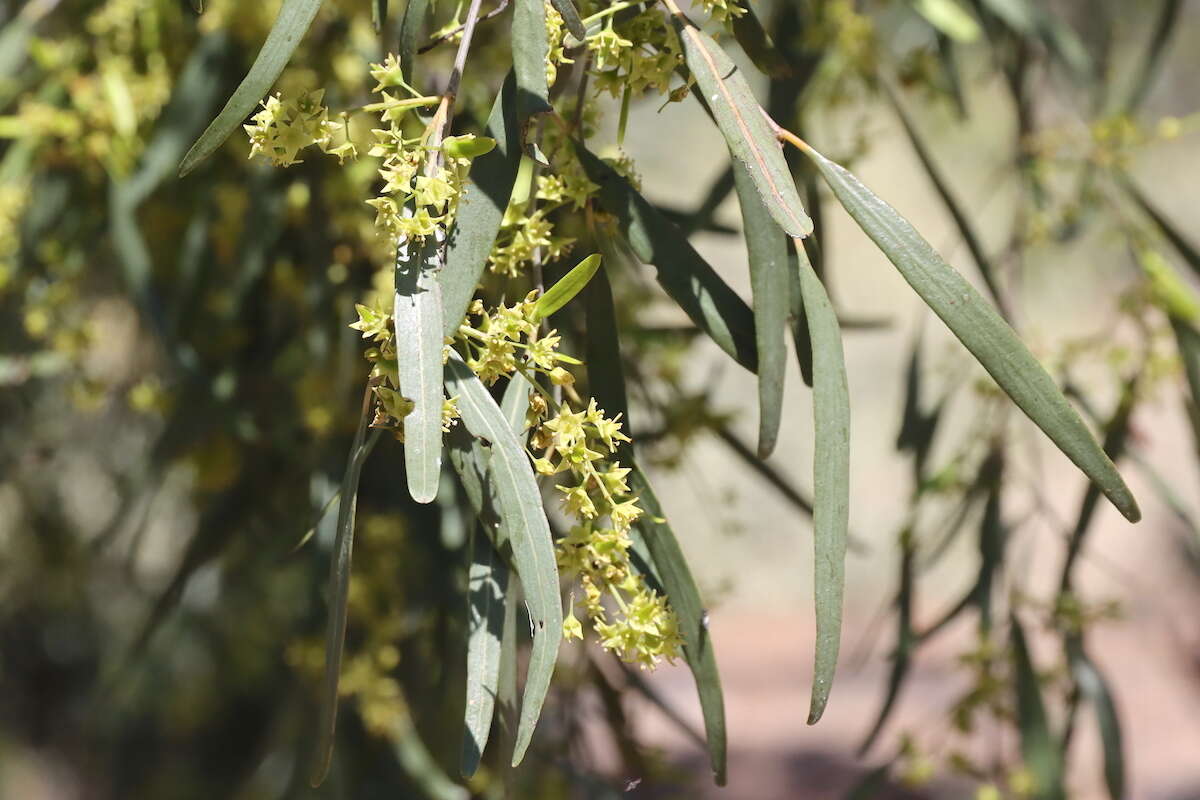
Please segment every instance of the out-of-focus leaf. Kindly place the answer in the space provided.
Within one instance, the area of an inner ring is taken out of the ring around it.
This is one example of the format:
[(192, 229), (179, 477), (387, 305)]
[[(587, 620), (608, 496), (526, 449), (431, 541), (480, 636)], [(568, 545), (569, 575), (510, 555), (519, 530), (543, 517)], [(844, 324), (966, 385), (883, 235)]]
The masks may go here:
[(422, 242), (408, 241), (398, 245), (395, 266), (394, 318), (399, 392), (413, 403), (413, 409), (403, 420), (406, 475), (409, 492), (417, 503), (431, 503), (437, 495), (441, 470), (443, 399), (442, 369), (443, 329), (441, 289), (437, 274), (440, 267), (440, 243), (432, 236)]
[(1070, 668), (1081, 696), (1091, 703), (1100, 733), (1104, 757), (1104, 771), (1106, 784), (1111, 800), (1121, 800), (1125, 797), (1125, 773), (1122, 728), (1108, 683), (1100, 669), (1090, 658), (1078, 638), (1072, 638), (1067, 645)]
[(1178, 25), (1179, 12), (1182, 5), (1181, 0), (1162, 0), (1153, 31), (1142, 58), (1138, 59), (1137, 73), (1130, 85), (1129, 93), (1119, 111), (1125, 114), (1131, 114), (1140, 107), (1149, 93), (1160, 70), (1164, 55), (1168, 52), (1170, 39)]
[(407, 700), (401, 687), (397, 698), (398, 712), (390, 716), (387, 737), (391, 742), (398, 764), (418, 788), (422, 796), (430, 800), (469, 800), (470, 794), (465, 788), (457, 785), (449, 778), (429, 749), (413, 721)]
[(788, 244), (786, 235), (769, 215), (743, 166), (735, 162), (736, 189), (742, 212), (743, 227), (749, 263), (758, 358), (758, 382), (759, 416), (758, 455), (763, 459), (769, 457), (777, 442), (781, 418), (785, 376), (786, 354), (785, 333), (789, 308)]
[[(726, 779), (726, 732), (722, 690), (713, 647), (708, 635), (707, 618), (697, 587), (674, 533), (646, 477), (634, 460), (632, 444), (626, 443), (618, 453), (621, 465), (631, 469), (628, 481), (633, 495), (637, 496), (644, 513), (635, 526), (635, 532), (644, 544), (652, 563), (654, 576), (665, 590), (669, 603), (676, 613), (685, 643), (684, 657), (695, 678), (704, 721), (710, 762), (716, 783), (723, 785)], [(620, 349), (610, 287), (605, 272), (597, 274), (584, 293), (588, 338), (587, 347), (590, 387), (599, 404), (611, 415), (623, 414), (627, 431), (632, 431), (620, 359)]]
[(520, 162), (520, 148), (516, 112), (516, 78), (510, 73), (505, 80), (489, 115), (486, 133), (497, 142), (492, 151), (473, 160), (469, 175), (471, 188), (460, 200), (451, 234), (446, 248), (445, 265), (439, 278), (442, 287), (444, 335), (450, 337), (456, 333), (478, 284), (497, 235), (514, 186)]
[(1086, 49), (1075, 32), (1053, 14), (1045, 4), (1034, 0), (982, 0), (983, 4), (993, 14), (1016, 32), (1039, 37), (1054, 56), (1068, 67), (1077, 78), (1087, 78), (1092, 68), (1092, 61)]
[(812, 515), (813, 511), (812, 501), (804, 495), (768, 464), (758, 458), (754, 451), (735, 434), (726, 427), (722, 426), (714, 430), (720, 440), (726, 444), (748, 466), (756, 472), (775, 488), (790, 502), (805, 514)]
[(407, 82), (412, 86), (415, 82), (416, 65), (415, 58), (424, 27), (430, 11), (431, 0), (407, 0), (404, 10), (401, 16), (397, 56)]
[(499, 506), (502, 527), (507, 529), (513, 551), (514, 563), (525, 594), (533, 631), (533, 640), (512, 764), (520, 763), (528, 747), (542, 708), (554, 668), (562, 633), (563, 614), (559, 596), (558, 575), (551, 535), (536, 480), (524, 449), (513, 434), (501, 410), (486, 388), (460, 358), (453, 354), (445, 367), (445, 381), (449, 392), (459, 397), (458, 405), (463, 422), (471, 433), (491, 443), (490, 467)]
[(378, 34), (381, 31), (386, 21), (388, 12), (388, 0), (372, 0), (372, 21), (374, 29)]
[(320, 7), (322, 0), (284, 0), (279, 13), (267, 38), (249, 71), (221, 111), (183, 158), (179, 170), (180, 177), (188, 174), (203, 160), (213, 153), (238, 127), (269, 91), (296, 49)]
[(961, 275), (952, 269), (904, 217), (864, 186), (855, 176), (809, 147), (804, 151), (811, 157), (843, 206), (902, 274), (907, 281), (1021, 409), (1103, 491), (1128, 520), (1136, 522), (1141, 516), (1135, 500), (1114, 466), (1049, 375), (1000, 316)]
[(1033, 796), (1042, 800), (1060, 800), (1064, 798), (1062, 753), (1057, 739), (1051, 731), (1037, 675), (1031, 660), (1025, 635), (1019, 621), (1014, 615), (1010, 618), (1018, 725), (1022, 758), (1025, 768), (1030, 771), (1036, 786)]
[(332, 758), (338, 706), (338, 690), (346, 629), (358, 484), (363, 464), (378, 439), (379, 431), (373, 431), (368, 438), (366, 431), (369, 418), (368, 407), (365, 403), (342, 482), (339, 498), (337, 528), (330, 568), (330, 602), (326, 636), (326, 657), (318, 727), (318, 743), (310, 779), (313, 786), (321, 785), (328, 773)]
[(635, 528), (645, 542), (670, 602), (679, 618), (680, 629), (685, 642), (685, 658), (695, 678), (704, 720), (710, 761), (716, 783), (724, 786), (726, 779), (726, 735), (723, 696), (713, 645), (708, 634), (707, 613), (703, 607), (699, 592), (673, 530), (667, 522), (664, 511), (642, 470), (633, 461), (623, 461), (623, 466), (633, 468), (628, 478), (632, 493), (638, 497), (644, 513)]
[(867, 772), (851, 789), (845, 796), (845, 800), (875, 800), (889, 786), (889, 775), (893, 762), (887, 762)]
[(900, 583), (896, 597), (897, 638), (892, 655), (892, 664), (884, 701), (874, 723), (858, 749), (860, 757), (871, 749), (892, 713), (910, 669), (912, 654), (919, 641), (912, 624), (915, 586), (914, 574), (915, 550), (913, 544), (913, 533), (909, 528), (900, 533), (901, 558), (900, 563)]
[(972, 43), (979, 38), (981, 32), (978, 22), (955, 0), (915, 0), (914, 7), (934, 28), (954, 40), (965, 43)]
[(694, 212), (688, 215), (675, 212), (659, 207), (659, 211), (677, 225), (685, 236), (700, 230), (715, 232), (737, 233), (736, 229), (720, 226), (714, 222), (713, 217), (717, 209), (734, 188), (734, 178), (732, 165), (725, 168), (711, 184), (704, 198)]
[(548, 317), (563, 307), (583, 289), (595, 274), (601, 263), (601, 254), (593, 254), (584, 259), (559, 280), (539, 298), (535, 306), (535, 313), (540, 318)]
[(673, 18), (681, 39), (687, 64), (734, 157), (744, 165), (763, 202), (776, 222), (791, 236), (802, 238), (812, 233), (813, 225), (804, 210), (779, 144), (741, 71), (713, 39), (681, 15)]
[(1173, 322), (1189, 325), (1200, 324), (1200, 298), (1193, 289), (1184, 282), (1158, 251), (1148, 248), (1140, 248), (1137, 252), (1137, 259), (1147, 277), (1152, 298), (1168, 315)]
[(586, 29), (575, 6), (573, 0), (550, 0), (551, 5), (562, 16), (566, 28), (579, 42), (583, 42), (586, 37)]
[(960, 118), (965, 120), (968, 115), (966, 96), (957, 57), (956, 44), (947, 36), (939, 32), (936, 37), (937, 53), (939, 63), (946, 82), (946, 87), (952, 98)]
[[(1104, 427), (1104, 451), (1115, 461), (1123, 457), (1130, 428), (1131, 416), (1137, 400), (1140, 375), (1136, 373), (1125, 381), (1117, 408)], [(1062, 592), (1070, 589), (1073, 566), (1082, 549), (1088, 531), (1099, 499), (1099, 490), (1090, 483), (1085, 491), (1078, 516), (1068, 543), (1067, 553), (1062, 570), (1060, 585)]]
[(840, 330), (831, 304), (819, 279), (799, 249), (801, 289), (813, 347), (814, 465), (814, 579), (816, 623), (815, 664), (808, 724), (816, 724), (824, 711), (836, 670), (840, 642), (849, 500), (849, 442), (850, 408)]
[(1196, 274), (1200, 276), (1200, 250), (1185, 237), (1175, 224), (1153, 205), (1146, 196), (1142, 193), (1128, 176), (1121, 175), (1120, 181), (1127, 193), (1135, 203), (1151, 220), (1162, 234), (1170, 243)]
[(913, 149), (940, 198), (945, 206), (978, 268), (991, 297), (1005, 318), (1011, 315), (997, 282), (997, 272), (985, 251), (972, 223), (955, 198), (943, 176), (896, 94), (885, 84), (885, 92), (898, 116)]
[(731, 20), (734, 35), (738, 43), (756, 66), (763, 74), (776, 79), (787, 77), (792, 73), (792, 68), (777, 48), (756, 14), (752, 3), (748, 0), (735, 0), (735, 4), (740, 7), (743, 13), (733, 16)]
[(546, 71), (546, 65), (549, 55), (544, 0), (516, 0), (511, 28), (513, 64), (517, 87), (516, 98), (517, 114), (523, 137), (528, 135), (525, 129), (532, 116), (551, 111)]
[(694, 250), (676, 226), (665, 219), (622, 177), (606, 164), (580, 145), (576, 150), (589, 179), (599, 185), (598, 198), (605, 210), (617, 217), (620, 230), (639, 259), (656, 267), (658, 280), (670, 296), (713, 341), (740, 364), (753, 372), (758, 370), (753, 315), (749, 307)]
[(461, 773), (468, 778), (475, 774), (489, 737), (498, 689), (501, 642), (505, 612), (505, 600), (508, 589), (508, 568), (487, 536), (472, 535), (471, 562), (468, 572), (468, 600), (466, 698)]

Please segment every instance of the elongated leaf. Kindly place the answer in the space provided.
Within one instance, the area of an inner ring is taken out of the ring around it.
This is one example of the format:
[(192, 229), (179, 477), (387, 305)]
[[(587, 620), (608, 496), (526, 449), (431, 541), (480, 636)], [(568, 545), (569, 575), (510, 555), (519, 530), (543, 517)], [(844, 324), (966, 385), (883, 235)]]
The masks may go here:
[(768, 458), (776, 446), (781, 418), (787, 353), (785, 339), (789, 309), (788, 245), (786, 236), (770, 216), (761, 201), (745, 168), (736, 162), (734, 172), (738, 197), (741, 208), (751, 281), (758, 361), (759, 428), (758, 441), (758, 456), (763, 459)]
[(559, 595), (558, 574), (550, 531), (535, 477), (525, 452), (513, 434), (501, 410), (484, 386), (459, 357), (452, 354), (444, 369), (448, 392), (459, 397), (458, 405), (463, 422), (471, 433), (491, 443), (491, 473), (500, 508), (501, 523), (509, 532), (516, 570), (524, 591), (533, 629), (533, 641), (512, 765), (519, 764), (528, 748), (548, 690), (562, 635), (563, 614)]
[(949, 266), (907, 220), (842, 167), (809, 148), (804, 151), (810, 156), (842, 205), (896, 267), (914, 289), (1030, 419), (1099, 487), (1128, 520), (1135, 522), (1141, 518), (1137, 503), (1116, 469), (1050, 377), (1009, 326), (966, 280)]
[(469, 599), (467, 645), (466, 697), (461, 774), (470, 778), (477, 769), (488, 740), (494, 713), (499, 680), (501, 640), (505, 613), (505, 599), (508, 589), (508, 569), (488, 538), (481, 535), (472, 535), (471, 562), (468, 572), (468, 595)]
[(321, 0), (284, 0), (273, 26), (254, 63), (223, 109), (185, 155), (179, 167), (180, 176), (186, 175), (211, 154), (233, 133), (269, 91), (305, 34), (321, 5)]
[(586, 37), (586, 29), (581, 19), (573, 0), (550, 0), (551, 6), (562, 15), (566, 29), (579, 41), (583, 42)]
[(909, 116), (895, 93), (885, 84), (885, 93), (891, 102), (913, 149), (935, 189), (954, 222), (964, 243), (970, 252), (991, 297), (1006, 319), (1011, 315), (998, 285), (997, 272), (985, 251), (982, 242), (968, 216), (962, 209)]
[(601, 254), (593, 254), (584, 259), (559, 280), (538, 299), (535, 308), (536, 316), (543, 318), (550, 316), (569, 302), (586, 286), (601, 265)]
[(1092, 706), (1100, 733), (1104, 758), (1104, 770), (1107, 789), (1112, 800), (1122, 800), (1125, 796), (1125, 776), (1122, 728), (1108, 683), (1101, 671), (1085, 652), (1081, 641), (1074, 639), (1068, 643), (1068, 656), (1071, 670), (1080, 693)]
[(546, 71), (546, 66), (549, 54), (545, 16), (545, 6), (543, 0), (514, 0), (515, 4), (511, 29), (513, 66), (517, 88), (516, 99), (518, 119), (522, 129), (522, 135), (527, 136), (526, 126), (533, 115), (551, 111)]
[(1119, 112), (1130, 115), (1141, 106), (1153, 87), (1164, 57), (1169, 50), (1170, 39), (1176, 28), (1182, 0), (1162, 0), (1152, 35), (1144, 51), (1143, 57), (1138, 60), (1137, 74), (1130, 86), (1129, 94)]
[(733, 155), (746, 169), (764, 204), (778, 224), (792, 237), (803, 237), (812, 233), (813, 225), (806, 213), (777, 140), (766, 120), (743, 74), (711, 37), (680, 16), (674, 20), (682, 41), (687, 64)]
[(460, 201), (446, 250), (446, 262), (439, 279), (442, 287), (444, 336), (453, 336), (460, 324), (481, 277), (500, 228), (516, 179), (521, 156), (516, 113), (516, 84), (514, 75), (509, 73), (494, 103), (487, 122), (487, 135), (497, 141), (493, 151), (473, 160), (469, 176), (471, 185)]
[(708, 616), (680, 545), (646, 476), (634, 461), (626, 460), (623, 465), (631, 468), (629, 484), (645, 513), (636, 526), (636, 530), (645, 542), (670, 602), (679, 619), (680, 630), (685, 642), (685, 658), (695, 678), (703, 715), (710, 762), (716, 783), (723, 786), (726, 781), (726, 731), (722, 689), (713, 645), (708, 632)]
[(758, 370), (753, 315), (749, 307), (694, 250), (676, 226), (667, 220), (620, 175), (584, 147), (577, 146), (577, 153), (590, 179), (599, 185), (598, 198), (605, 210), (617, 217), (620, 229), (639, 259), (656, 267), (659, 282), (678, 305), (713, 341), (740, 364), (752, 372)]
[(430, 11), (431, 0), (407, 0), (400, 22), (399, 43), (397, 55), (407, 82), (412, 86), (416, 81), (416, 63), (415, 58), (424, 27)]
[(379, 431), (373, 431), (368, 438), (366, 432), (369, 416), (364, 409), (344, 474), (339, 497), (337, 528), (330, 568), (330, 602), (326, 636), (326, 658), (318, 727), (318, 745), (311, 775), (311, 784), (316, 787), (324, 781), (331, 763), (336, 725), (338, 689), (347, 621), (357, 490), (363, 464), (378, 439)]
[(849, 505), (849, 434), (850, 418), (849, 399), (840, 331), (836, 316), (820, 281), (801, 254), (801, 288), (813, 347), (814, 461), (814, 576), (816, 623), (815, 668), (808, 724), (815, 724), (821, 717), (831, 689), (839, 651), (844, 583), (844, 567)]
[(1033, 796), (1042, 800), (1059, 800), (1064, 799), (1062, 754), (1057, 740), (1051, 731), (1036, 672), (1033, 667), (1024, 633), (1018, 619), (1014, 616), (1010, 618), (1013, 652), (1017, 713), (1021, 752), (1024, 765), (1033, 776), (1036, 786)]
[(396, 248), (394, 322), (400, 393), (413, 402), (413, 409), (403, 420), (405, 465), (409, 492), (417, 503), (431, 503), (437, 494), (441, 469), (443, 392), (442, 377), (443, 330), (441, 290), (437, 275), (441, 257), (436, 237), (429, 237), (423, 242), (403, 242)]
[[(676, 613), (685, 643), (684, 657), (695, 679), (703, 715), (710, 762), (716, 783), (723, 786), (726, 779), (726, 731), (722, 689), (713, 646), (708, 634), (707, 617), (696, 585), (678, 542), (646, 477), (634, 461), (632, 444), (626, 443), (617, 453), (622, 466), (630, 468), (629, 485), (644, 511), (634, 528), (650, 557), (654, 576), (665, 590), (669, 603)], [(587, 347), (590, 388), (597, 401), (610, 415), (623, 414), (627, 431), (631, 431), (611, 290), (605, 273), (600, 271), (584, 292), (588, 336)]]

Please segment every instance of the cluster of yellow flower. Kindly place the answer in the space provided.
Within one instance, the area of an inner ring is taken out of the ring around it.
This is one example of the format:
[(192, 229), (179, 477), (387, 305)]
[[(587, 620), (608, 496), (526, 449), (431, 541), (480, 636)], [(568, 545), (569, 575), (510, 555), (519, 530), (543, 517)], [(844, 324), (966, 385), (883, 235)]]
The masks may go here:
[[(608, 418), (591, 398), (584, 410), (573, 410), (569, 402), (558, 403), (534, 382), (536, 372), (570, 391), (575, 379), (561, 364), (576, 365), (581, 362), (557, 351), (560, 339), (556, 331), (540, 332), (535, 291), (520, 302), (489, 311), (476, 299), (458, 333), (469, 355), (467, 363), (486, 383), (493, 384), (501, 378), (525, 375), (533, 386), (526, 419), (535, 470), (544, 476), (569, 475), (572, 479), (558, 486), (564, 511), (578, 522), (557, 545), (559, 566), (566, 577), (578, 577), (583, 593), (583, 606), (603, 646), (626, 660), (652, 668), (662, 659), (675, 660), (682, 644), (677, 617), (664, 598), (652, 590), (631, 566), (628, 553), (632, 545), (630, 529), (643, 513), (626, 480), (630, 471), (613, 457), (621, 443), (629, 441), (618, 418)], [(583, 638), (582, 626), (572, 608), (563, 625), (567, 637)], [(611, 619), (604, 602), (607, 597), (616, 610)]]
[[(558, 546), (558, 563), (568, 577), (578, 577), (583, 595), (582, 606), (602, 644), (625, 660), (649, 667), (678, 656), (682, 642), (675, 613), (630, 565), (631, 527), (643, 513), (625, 480), (630, 471), (613, 457), (621, 443), (629, 441), (618, 418), (607, 418), (592, 399), (583, 410), (573, 410), (570, 402), (583, 406), (573, 389), (574, 377), (564, 366), (582, 363), (557, 351), (561, 339), (555, 330), (543, 331), (534, 291), (522, 300), (490, 309), (474, 300), (456, 338), (470, 368), (489, 386), (501, 379), (527, 379), (534, 386), (526, 419), (534, 470), (543, 475), (569, 475), (572, 479), (560, 486), (564, 511), (577, 521)], [(363, 110), (379, 113), (382, 122), (368, 155), (384, 159), (379, 172), (384, 183), (379, 196), (367, 202), (377, 210), (376, 228), (393, 243), (449, 232), (472, 158), (490, 151), (493, 140), (469, 136), (448, 137), (436, 146), (430, 143), (431, 126), (419, 137), (406, 138), (401, 125), (407, 112), (438, 99), (420, 96), (405, 83), (395, 55), (370, 69), (382, 99)], [(512, 203), (490, 259), (493, 270), (515, 276), (539, 247), (549, 260), (563, 256), (574, 240), (553, 236), (547, 214), (566, 205), (581, 208), (598, 187), (586, 177), (565, 132), (550, 127), (541, 140), (557, 169), (537, 177), (534, 209), (525, 197)], [(348, 135), (343, 145), (332, 145), (333, 126), (319, 90), (290, 100), (270, 96), (247, 129), (254, 155), (263, 155), (281, 167), (297, 163), (302, 150), (311, 144), (342, 159), (357, 155)], [(382, 269), (371, 297), (356, 306), (358, 318), (351, 326), (372, 342), (364, 355), (373, 365), (370, 381), (376, 408), (372, 425), (402, 437), (402, 421), (414, 406), (398, 389), (394, 323), (390, 308), (391, 272)], [(543, 380), (565, 389), (571, 401), (559, 403), (537, 383)], [(583, 638), (582, 627), (572, 608), (563, 630), (568, 637)], [(458, 418), (455, 398), (448, 398), (443, 409), (444, 430)], [(592, 112), (586, 106), (581, 119), (588, 125)], [(393, 95), (394, 88), (404, 89), (411, 97)], [(620, 162), (621, 172), (631, 172), (628, 162)]]
[(322, 89), (305, 93), (293, 99), (284, 100), (279, 94), (267, 97), (262, 103), (262, 109), (252, 117), (253, 124), (243, 126), (251, 142), (250, 158), (259, 155), (267, 157), (275, 166), (288, 167), (301, 162), (298, 152), (315, 144), (321, 151), (337, 157), (340, 163), (356, 156), (356, 149), (348, 138), (340, 145), (331, 144), (337, 126), (329, 120), (328, 109), (322, 104), (324, 93)]

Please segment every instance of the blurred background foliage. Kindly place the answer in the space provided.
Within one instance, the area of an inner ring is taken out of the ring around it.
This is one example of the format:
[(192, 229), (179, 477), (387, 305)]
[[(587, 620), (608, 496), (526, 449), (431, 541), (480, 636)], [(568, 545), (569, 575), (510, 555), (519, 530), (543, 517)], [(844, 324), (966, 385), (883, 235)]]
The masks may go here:
[[(363, 472), (340, 739), (329, 784), (307, 789), (333, 520), (321, 513), (336, 491), (357, 422), (366, 367), (351, 320), (387, 252), (363, 203), (378, 179), (372, 162), (310, 158), (285, 172), (249, 160), (247, 139), (237, 134), (199, 171), (177, 180), (178, 160), (240, 80), (269, 29), (279, 4), (210, 0), (200, 16), (180, 0), (12, 0), (0, 4), (0, 693), (0, 793), (9, 798), (548, 797), (668, 796), (690, 782), (674, 753), (633, 736), (627, 697), (665, 704), (650, 684), (589, 648), (565, 653), (531, 759), (517, 774), (492, 758), (466, 788), (454, 781), (463, 707), (467, 515), (453, 490), (432, 507), (413, 504), (402, 489), (400, 446), (380, 446)], [(1111, 455), (1140, 470), (1139, 488), (1175, 518), (1182, 558), (1196, 558), (1194, 485), (1147, 460), (1130, 425), (1140, 409), (1180, 408), (1200, 427), (1200, 309), (1191, 287), (1200, 267), (1194, 236), (1135, 174), (1138, 154), (1191, 137), (1200, 121), (1187, 91), (1153, 93), (1196, 72), (1195, 58), (1172, 67), (1172, 35), (1198, 27), (1195, 4), (1000, 0), (757, 0), (751, 6), (777, 48), (768, 52), (743, 35), (722, 39), (772, 76), (758, 85), (765, 107), (846, 164), (869, 157), (875, 116), (894, 113), (952, 226), (958, 263), (1023, 331), (1052, 310), (1036, 300), (1045, 249), (1100, 248), (1086, 302), (1102, 298), (1100, 328), (1038, 342), (1038, 353), (1091, 416)], [(866, 552), (895, 549), (892, 674), (873, 739), (901, 690), (914, 653), (957, 614), (975, 614), (977, 635), (961, 660), (972, 687), (934, 725), (969, 737), (981, 719), (1010, 728), (1021, 746), (930, 752), (919, 735), (889, 739), (886, 763), (860, 787), (866, 797), (898, 780), (937, 796), (936, 776), (959, 779), (951, 796), (1055, 796), (1078, 706), (1092, 704), (1105, 742), (1104, 785), (1117, 797), (1126, 794), (1119, 726), (1085, 633), (1114, 612), (1109, 601), (1072, 592), (1072, 568), (1098, 504), (1090, 491), (1048, 544), (1059, 585), (1036, 594), (1003, 569), (1006, 537), (1052, 513), (1029, 480), (1013, 478), (1012, 462), (1024, 463), (1007, 403), (966, 367), (907, 331), (891, 333), (896, 359), (910, 362), (898, 447), (909, 459), (903, 512), (879, 535), (850, 522)], [(711, 354), (661, 302), (652, 280), (630, 268), (613, 281), (645, 460), (664, 474), (686, 461), (697, 438), (721, 445), (720, 469), (703, 468), (713, 485), (728, 486), (735, 471), (765, 480), (791, 506), (797, 540), (806, 535), (808, 500), (787, 468), (757, 461), (744, 434), (751, 395), (716, 392)], [(278, 86), (287, 95), (322, 87), (333, 110), (368, 102), (367, 64), (393, 48), (398, 7), (377, 35), (366, 0), (327, 1)], [(664, 131), (649, 100), (636, 104), (631, 129), (673, 145), (670, 162), (642, 161), (647, 193), (686, 231), (739, 241), (721, 209), (733, 177), (717, 168), (711, 187), (683, 195), (670, 182), (687, 164), (688, 128)], [(977, 154), (1017, 189), (1000, 227), (986, 200), (961, 205), (952, 187), (960, 164), (940, 156), (939, 135), (981, 115), (1009, 132), (1008, 153)], [(510, 61), (506, 15), (480, 25), (461, 99), (463, 130), (479, 130)], [(920, 575), (958, 539), (979, 541), (963, 600), (913, 612)], [(438, 46), (423, 56), (413, 85), (438, 93), (453, 52)], [(795, 162), (819, 236), (832, 210), (808, 169)], [(973, 419), (934, 444), (943, 408), (966, 394)], [(814, 262), (836, 289), (839, 265), (857, 255), (825, 248)], [(1053, 644), (1035, 666), (1013, 613)], [(848, 337), (873, 335), (883, 321), (841, 309)], [(459, 14), (442, 0), (429, 23), (429, 37)], [(576, 341), (584, 322), (577, 312), (558, 325)], [(724, 273), (741, 267), (729, 248), (715, 265)]]

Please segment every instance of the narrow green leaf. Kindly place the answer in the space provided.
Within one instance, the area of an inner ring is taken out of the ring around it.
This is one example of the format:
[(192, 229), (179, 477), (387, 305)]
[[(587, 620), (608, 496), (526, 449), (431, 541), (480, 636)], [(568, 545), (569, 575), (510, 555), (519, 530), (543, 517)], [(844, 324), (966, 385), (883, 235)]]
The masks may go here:
[(808, 147), (805, 151), (812, 159), (840, 202), (914, 289), (1030, 419), (1095, 483), (1131, 522), (1141, 518), (1136, 501), (1116, 469), (1050, 377), (1009, 326), (966, 280), (949, 266), (908, 221), (843, 168)]
[(403, 420), (406, 475), (409, 492), (417, 503), (430, 503), (436, 498), (441, 471), (443, 392), (442, 377), (443, 331), (441, 288), (437, 277), (441, 259), (437, 237), (428, 237), (422, 242), (407, 241), (399, 244), (396, 255), (394, 316), (399, 392), (414, 403), (413, 409)]
[(803, 237), (812, 233), (813, 226), (804, 209), (779, 144), (741, 71), (714, 40), (684, 17), (677, 15), (674, 20), (681, 39), (687, 64), (733, 155), (746, 169), (764, 203), (777, 223), (792, 237)]
[(962, 209), (924, 142), (894, 91), (884, 83), (885, 92), (902, 124), (913, 150), (954, 222), (964, 243), (976, 264), (989, 294), (1006, 319), (1011, 315), (998, 284), (997, 271), (984, 249), (982, 242), (968, 216)]
[(430, 12), (431, 0), (407, 0), (400, 22), (399, 43), (397, 55), (406, 81), (411, 85), (415, 83), (416, 62), (415, 58), (425, 25)]
[[(649, 554), (654, 575), (665, 590), (670, 605), (676, 612), (685, 643), (684, 657), (695, 679), (704, 721), (710, 762), (716, 783), (723, 786), (726, 779), (726, 731), (722, 689), (713, 646), (708, 634), (707, 616), (694, 580), (675, 535), (646, 477), (634, 461), (632, 444), (626, 444), (617, 453), (622, 466), (630, 468), (629, 483), (633, 494), (638, 497), (644, 513), (635, 526), (635, 532)], [(613, 302), (607, 275), (602, 270), (584, 291), (590, 388), (598, 403), (610, 415), (623, 414), (627, 431), (631, 431)]]
[(836, 669), (840, 642), (844, 581), (844, 570), (849, 504), (849, 436), (850, 418), (849, 399), (840, 331), (835, 313), (821, 282), (801, 254), (800, 280), (813, 348), (814, 462), (814, 576), (816, 623), (815, 666), (808, 725), (815, 724), (820, 718), (826, 705)]
[(471, 561), (468, 573), (468, 599), (466, 698), (461, 773), (467, 779), (476, 772), (489, 738), (498, 690), (501, 642), (505, 611), (505, 600), (508, 589), (508, 570), (488, 536), (472, 535)]
[(753, 315), (749, 307), (692, 247), (676, 226), (666, 219), (620, 175), (581, 145), (577, 145), (577, 152), (588, 177), (599, 186), (598, 199), (605, 210), (617, 217), (620, 230), (639, 259), (656, 267), (658, 281), (677, 304), (719, 347), (752, 372), (757, 371), (757, 361)]
[(1012, 640), (1018, 727), (1020, 735), (1020, 748), (1024, 765), (1031, 773), (1035, 782), (1033, 796), (1042, 800), (1060, 800), (1064, 798), (1062, 753), (1057, 739), (1051, 731), (1038, 679), (1031, 660), (1025, 636), (1018, 619), (1013, 615), (1010, 620)]
[(530, 119), (534, 115), (551, 111), (546, 71), (546, 66), (549, 55), (544, 0), (514, 0), (515, 6), (511, 29), (513, 66), (517, 87), (516, 100), (517, 114), (523, 137), (528, 135), (526, 128)]
[(490, 112), (486, 129), (487, 135), (497, 142), (492, 151), (474, 160), (469, 171), (470, 189), (460, 200), (452, 230), (446, 248), (445, 265), (439, 278), (442, 287), (444, 336), (450, 337), (456, 333), (485, 268), (513, 190), (520, 163), (520, 148), (516, 112), (516, 83), (511, 71), (506, 78)]
[(559, 280), (539, 298), (535, 306), (535, 313), (539, 319), (548, 317), (560, 309), (573, 299), (587, 284), (600, 266), (601, 254), (593, 254), (584, 259)]
[(770, 216), (755, 189), (752, 180), (740, 162), (735, 162), (734, 173), (738, 198), (741, 208), (751, 281), (758, 361), (758, 388), (759, 410), (758, 455), (762, 460), (768, 458), (776, 446), (781, 419), (787, 355), (785, 337), (790, 304), (787, 237)]
[(249, 71), (224, 107), (183, 158), (179, 170), (180, 177), (186, 175), (211, 154), (233, 133), (269, 91), (304, 36), (321, 5), (321, 0), (283, 0), (280, 10), (264, 44)]
[(705, 727), (710, 762), (717, 785), (724, 785), (726, 781), (726, 730), (723, 697), (713, 644), (708, 632), (708, 615), (677, 538), (665, 517), (665, 513), (644, 473), (633, 460), (624, 460), (622, 465), (633, 469), (629, 475), (629, 484), (645, 512), (635, 528), (646, 544), (672, 607), (676, 610), (685, 644), (684, 655), (696, 681)]
[(501, 410), (483, 384), (458, 356), (453, 353), (445, 366), (445, 379), (448, 392), (459, 397), (458, 405), (464, 424), (472, 434), (491, 443), (490, 468), (500, 509), (501, 524), (509, 531), (516, 570), (524, 591), (533, 629), (533, 641), (513, 759), (514, 766), (520, 763), (528, 747), (549, 687), (562, 635), (563, 612), (559, 595), (558, 574), (550, 531), (535, 477), (524, 449), (513, 434)]
[(581, 19), (573, 0), (550, 0), (551, 5), (563, 18), (565, 26), (570, 33), (581, 43), (586, 39), (586, 29)]
[(350, 453), (339, 495), (337, 528), (330, 568), (330, 603), (326, 634), (326, 656), (318, 728), (318, 744), (311, 775), (311, 782), (314, 787), (321, 784), (328, 773), (332, 758), (338, 701), (338, 688), (346, 631), (357, 493), (362, 467), (378, 439), (380, 431), (376, 430), (367, 437), (368, 409), (364, 408)]
[(1112, 800), (1122, 800), (1126, 795), (1122, 728), (1108, 683), (1101, 671), (1084, 650), (1082, 642), (1074, 638), (1068, 644), (1068, 657), (1072, 673), (1081, 696), (1092, 705), (1100, 734), (1104, 759), (1104, 772), (1107, 789)]

